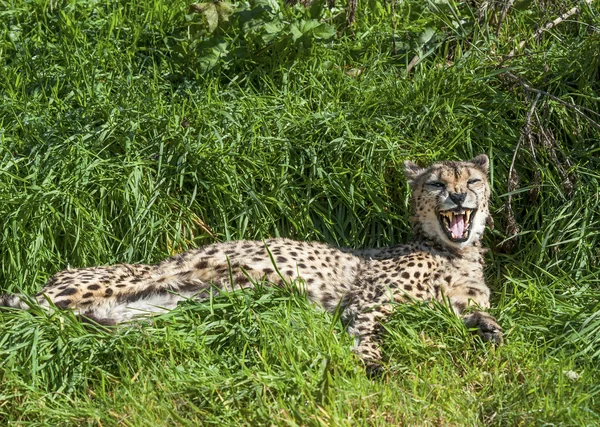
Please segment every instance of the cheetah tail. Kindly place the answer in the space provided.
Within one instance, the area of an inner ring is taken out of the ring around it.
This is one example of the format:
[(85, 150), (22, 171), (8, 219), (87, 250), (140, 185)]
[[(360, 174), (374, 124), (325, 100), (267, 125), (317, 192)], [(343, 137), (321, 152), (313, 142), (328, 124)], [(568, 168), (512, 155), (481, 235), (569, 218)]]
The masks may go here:
[(30, 307), (25, 303), (24, 303), (20, 296), (16, 294), (0, 294), (0, 308), (5, 307), (15, 308), (20, 309), (27, 309)]

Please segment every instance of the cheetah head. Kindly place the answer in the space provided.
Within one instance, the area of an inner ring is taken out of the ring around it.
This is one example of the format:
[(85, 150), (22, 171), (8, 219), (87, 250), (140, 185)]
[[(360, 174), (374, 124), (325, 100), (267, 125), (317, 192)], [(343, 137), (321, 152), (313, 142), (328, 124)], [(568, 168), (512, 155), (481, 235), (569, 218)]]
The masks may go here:
[(426, 168), (422, 168), (409, 161), (404, 162), (404, 171), (412, 188), (413, 226), (416, 234), (456, 249), (461, 249), (480, 240), (485, 229), (486, 221), (489, 215), (488, 202), (490, 193), (488, 180), (489, 160), (487, 156), (482, 154), (468, 161), (462, 162), (447, 161), (435, 163)]

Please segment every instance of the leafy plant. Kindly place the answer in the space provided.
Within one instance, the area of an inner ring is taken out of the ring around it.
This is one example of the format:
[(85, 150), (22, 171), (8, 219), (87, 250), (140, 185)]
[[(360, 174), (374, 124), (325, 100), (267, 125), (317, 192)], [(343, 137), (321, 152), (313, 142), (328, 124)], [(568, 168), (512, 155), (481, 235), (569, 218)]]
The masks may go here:
[(193, 35), (190, 45), (186, 49), (197, 61), (201, 71), (205, 72), (217, 67), (225, 69), (245, 63), (245, 67), (254, 66), (259, 61), (275, 56), (280, 60), (310, 48), (315, 41), (328, 41), (336, 35), (332, 26), (318, 19), (286, 18), (276, 0), (253, 0), (249, 2), (241, 2), (236, 6), (223, 1), (211, 2), (191, 5), (187, 16)]

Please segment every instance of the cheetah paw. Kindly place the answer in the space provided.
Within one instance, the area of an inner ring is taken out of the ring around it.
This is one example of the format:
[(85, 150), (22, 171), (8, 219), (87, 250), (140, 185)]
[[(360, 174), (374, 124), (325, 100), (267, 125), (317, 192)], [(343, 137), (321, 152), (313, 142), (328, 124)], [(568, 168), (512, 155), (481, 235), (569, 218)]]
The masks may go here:
[(494, 317), (487, 313), (483, 312), (475, 312), (465, 316), (463, 318), (464, 323), (467, 328), (477, 328), (477, 334), (483, 341), (492, 343), (498, 345), (503, 343), (503, 334), (502, 329)]
[(365, 370), (368, 378), (376, 378), (381, 376), (383, 372), (383, 367), (381, 363), (382, 362), (368, 361), (370, 362), (365, 362)]

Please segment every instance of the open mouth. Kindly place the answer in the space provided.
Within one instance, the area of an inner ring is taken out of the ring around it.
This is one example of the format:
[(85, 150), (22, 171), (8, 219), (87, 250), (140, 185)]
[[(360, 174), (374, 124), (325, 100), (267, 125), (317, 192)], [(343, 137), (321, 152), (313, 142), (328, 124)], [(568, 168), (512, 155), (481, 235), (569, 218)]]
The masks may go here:
[(458, 209), (448, 210), (438, 212), (438, 218), (442, 227), (442, 228), (449, 239), (454, 242), (463, 242), (468, 240), (472, 226), (472, 219), (474, 218), (476, 211), (475, 209), (467, 209), (462, 208)]

